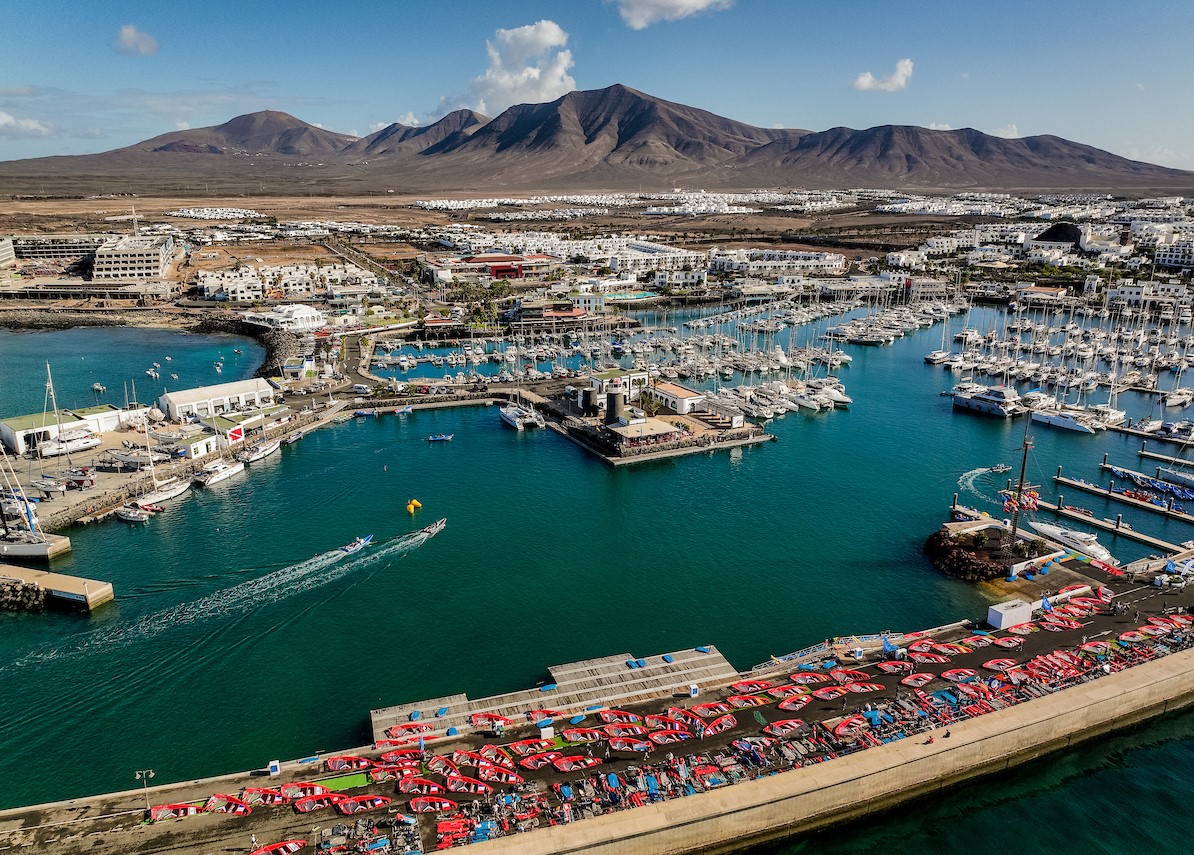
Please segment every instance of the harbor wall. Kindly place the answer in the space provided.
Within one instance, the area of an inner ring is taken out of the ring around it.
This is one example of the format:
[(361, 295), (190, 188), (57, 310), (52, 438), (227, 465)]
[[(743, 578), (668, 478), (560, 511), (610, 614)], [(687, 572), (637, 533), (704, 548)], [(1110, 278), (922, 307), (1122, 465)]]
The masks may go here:
[(828, 762), (681, 799), (477, 844), (478, 855), (527, 855), (581, 852), (614, 855), (670, 855), (740, 851), (744, 847), (807, 832), (870, 814), (982, 775), (1000, 772), (1088, 740), (1194, 703), (1194, 650), (1187, 650), (1036, 700), (949, 726), (951, 737), (944, 739), (945, 728), (937, 728), (932, 745), (919, 737), (911, 737)]

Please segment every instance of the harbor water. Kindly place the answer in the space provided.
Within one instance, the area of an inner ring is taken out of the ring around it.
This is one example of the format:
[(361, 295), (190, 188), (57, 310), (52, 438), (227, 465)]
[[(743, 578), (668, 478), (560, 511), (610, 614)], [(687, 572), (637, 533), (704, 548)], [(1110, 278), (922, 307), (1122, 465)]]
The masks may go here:
[[(190, 779), (368, 742), (368, 709), (460, 691), (476, 696), (534, 685), (552, 664), (610, 654), (641, 655), (712, 642), (740, 668), (839, 634), (920, 628), (985, 613), (988, 602), (976, 587), (943, 577), (930, 567), (919, 546), (943, 519), (951, 496), (999, 516), (996, 492), (1006, 478), (984, 471), (998, 462), (1016, 465), (1025, 424), (954, 412), (942, 392), (958, 379), (921, 358), (940, 344), (940, 328), (925, 328), (886, 347), (845, 347), (855, 360), (839, 372), (856, 404), (828, 414), (792, 413), (768, 423), (777, 443), (612, 470), (553, 432), (504, 430), (493, 407), (470, 407), (361, 419), (317, 432), (210, 491), (194, 492), (142, 527), (109, 523), (71, 530), (74, 552), (54, 568), (113, 582), (118, 600), (92, 616), (0, 614), (0, 768), (7, 772), (0, 808), (135, 786), (134, 771), (153, 767), (160, 782)], [(41, 411), (45, 356), (49, 355), (61, 404), (95, 403), (92, 381), (117, 389), (134, 377), (145, 401), (144, 370), (170, 353), (182, 387), (249, 376), (261, 354), (246, 340), (127, 329), (86, 329), (62, 333), (0, 333), (0, 359), (13, 369), (0, 389), (0, 415)], [(1194, 748), (1194, 717), (1184, 716), (1116, 740), (1113, 759), (1096, 745), (991, 786), (981, 783), (937, 797), (929, 810), (971, 836), (1007, 821), (1015, 799), (1032, 792), (1033, 817), (1065, 814), (1100, 781), (1127, 804), (1171, 797)], [(1140, 440), (1108, 431), (1090, 436), (1033, 425), (1029, 477), (1051, 499), (1053, 471), (1106, 483), (1097, 466), (1106, 452), (1117, 465), (1151, 472), (1136, 454)], [(837, 851), (905, 848), (913, 820), (895, 815), (816, 841)], [(1176, 543), (1194, 536), (1187, 524), (1074, 493), (1065, 500)], [(1100, 539), (1125, 562), (1148, 553), (1144, 546), (1105, 534)], [(1094, 833), (1049, 841), (1054, 850), (1078, 852), (1095, 846)], [(1133, 418), (1149, 414), (1149, 399), (1128, 392), (1118, 400)], [(405, 537), (444, 516), (444, 532), (424, 542)], [(370, 532), (375, 544), (350, 557), (336, 548)], [(998, 313), (976, 309), (970, 323), (984, 330)], [(221, 353), (230, 366), (217, 377), (210, 368)], [(451, 443), (426, 442), (440, 432), (455, 435)], [(412, 497), (424, 506), (412, 517), (405, 508)]]

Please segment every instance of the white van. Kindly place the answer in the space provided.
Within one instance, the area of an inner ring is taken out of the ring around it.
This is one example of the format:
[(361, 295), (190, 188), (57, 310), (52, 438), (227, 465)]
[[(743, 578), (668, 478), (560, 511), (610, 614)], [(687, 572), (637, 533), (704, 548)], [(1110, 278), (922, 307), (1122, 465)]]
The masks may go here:
[(352, 392), (356, 395), (367, 396), (372, 395), (372, 388), (364, 384), (355, 384), (352, 388)]

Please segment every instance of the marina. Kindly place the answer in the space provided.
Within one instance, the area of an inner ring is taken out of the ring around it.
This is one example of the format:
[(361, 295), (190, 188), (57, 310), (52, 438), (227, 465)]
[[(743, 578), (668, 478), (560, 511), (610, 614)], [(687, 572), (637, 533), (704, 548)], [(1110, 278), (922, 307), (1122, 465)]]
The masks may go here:
[[(819, 578), (782, 563), (781, 576), (815, 598), (836, 602), (843, 571), (867, 567), (871, 596), (844, 605), (852, 623), (881, 620), (878, 602), (897, 603), (912, 625), (930, 626), (958, 616), (925, 600), (926, 589), (976, 615), (989, 596), (936, 574), (907, 540), (907, 531), (936, 526), (940, 506), (883, 491), (871, 495), (867, 519), (879, 521), (868, 539), (847, 534), (859, 517), (854, 497), (838, 489), (842, 465), (881, 467), (903, 483), (923, 485), (925, 472), (953, 469), (967, 498), (995, 510), (996, 474), (971, 473), (974, 463), (1012, 455), (1023, 425), (955, 413), (938, 394), (956, 382), (951, 373), (922, 363), (920, 342), (942, 337), (939, 329), (925, 328), (888, 347), (857, 346), (845, 373), (855, 404), (832, 414), (808, 410), (765, 421), (763, 433), (779, 439), (722, 454), (650, 461), (628, 481), (621, 467), (607, 467), (552, 431), (504, 430), (491, 400), (500, 400), (501, 383), (469, 396), (398, 396), (369, 402), (379, 418), (353, 418), (350, 404), (344, 423), (309, 432), (264, 461), (266, 468), (207, 494), (196, 491), (145, 526), (87, 526), (73, 530), (73, 562), (95, 561), (98, 554), (123, 554), (131, 537), (155, 568), (185, 567), (178, 555), (197, 556), (209, 580), (174, 571), (150, 584), (138, 565), (111, 562), (116, 590), (132, 594), (114, 627), (69, 629), (64, 650), (38, 667), (64, 675), (86, 661), (103, 661), (137, 682), (133, 658), (149, 637), (166, 655), (253, 611), (282, 620), (302, 603), (319, 603), (320, 618), (299, 618), (295, 630), (320, 633), (325, 621), (350, 620), (352, 635), (305, 654), (304, 679), (297, 684), (267, 663), (289, 655), (289, 632), (267, 631), (253, 641), (261, 659), (252, 686), (230, 678), (243, 697), (211, 724), (227, 730), (226, 714), (238, 716), (226, 745), (201, 764), (149, 734), (155, 765), (189, 769), (188, 779), (229, 770), (247, 753), (301, 757), (316, 747), (359, 744), (374, 734), (368, 710), (385, 709), (383, 693), (346, 686), (333, 697), (320, 688), (360, 646), (384, 645), (394, 618), (385, 606), (395, 595), (378, 572), (399, 573), (404, 594), (419, 576), (442, 574), (443, 550), (452, 556), (452, 584), (431, 593), (443, 614), (474, 614), (478, 595), (520, 612), (524, 586), (559, 592), (613, 578), (596, 556), (574, 555), (565, 574), (548, 556), (559, 555), (561, 540), (552, 527), (504, 526), (485, 506), (459, 502), (459, 487), (517, 493), (541, 519), (559, 513), (569, 496), (600, 486), (589, 513), (592, 526), (625, 532), (630, 542), (661, 545), (697, 538), (711, 554), (680, 569), (658, 561), (650, 566), (657, 585), (634, 593), (648, 603), (666, 602), (680, 592), (709, 615), (725, 615), (723, 567), (774, 562), (765, 546), (740, 537), (712, 545), (702, 531), (746, 530), (727, 515), (743, 489), (782, 489), (781, 484), (807, 483), (808, 490), (788, 494), (786, 508), (755, 507), (750, 526), (790, 527), (806, 560), (835, 570)], [(436, 633), (437, 656), (452, 658), (452, 680), (432, 673), (417, 682), (426, 689), (392, 701), (434, 722), (436, 712), (456, 699), (461, 711), (508, 690), (485, 663), (466, 664), (488, 635), (474, 630), (459, 640), (439, 637), (435, 617), (405, 609), (402, 632)], [(571, 613), (570, 660), (601, 659), (615, 649), (675, 650), (665, 640), (687, 621), (654, 608), (650, 622), (584, 610)], [(254, 521), (296, 513), (286, 496), (310, 490), (342, 500), (366, 482), (376, 494), (351, 523), (285, 540)], [(731, 650), (736, 661), (765, 660), (791, 621), (782, 612), (734, 598)], [(524, 616), (529, 638), (505, 638), (500, 649), (501, 670), (534, 685), (540, 667), (555, 678), (535, 640), (553, 632), (549, 614)], [(1124, 453), (1128, 438), (1108, 431), (1091, 436), (1037, 428), (1039, 459), (1069, 461), (1107, 450)], [(416, 494), (427, 509), (399, 515), (415, 530), (423, 512), (454, 518), (444, 534), (428, 545), (387, 552), (395, 515)], [(544, 556), (520, 562), (520, 585), (496, 584), (487, 563), (457, 545), (463, 530), (507, 554)], [(878, 452), (873, 439), (892, 423), (949, 437), (943, 447), (902, 449), (898, 459)], [(217, 542), (252, 540), (271, 556), (231, 569), (223, 550), (196, 548), (218, 530)], [(254, 698), (282, 690), (309, 699), (279, 712), (269, 727), (251, 725)], [(340, 709), (340, 737), (311, 725), (298, 713), (304, 703)], [(1183, 521), (1160, 518), (1156, 527), (1129, 516), (1134, 526), (1173, 546), (1189, 535)], [(797, 644), (841, 632), (841, 614), (809, 615)], [(853, 551), (847, 560), (802, 521), (830, 519)], [(130, 736), (143, 733), (138, 718), (164, 713), (158, 702), (111, 727)], [(1117, 535), (1109, 546), (1125, 563), (1145, 556), (1134, 544)], [(28, 664), (9, 671), (16, 683), (54, 703), (47, 686), (27, 683)], [(350, 556), (338, 549), (367, 530), (381, 543)], [(673, 483), (695, 478), (704, 500), (695, 510)], [(454, 435), (446, 456), (425, 440), (435, 434)], [(10, 637), (7, 657), (20, 663), (30, 654)], [(331, 571), (316, 569), (332, 549), (343, 556)], [(611, 630), (645, 641), (607, 644)], [(909, 407), (908, 378), (914, 379), (918, 405)], [(630, 509), (650, 506), (653, 514), (632, 513)], [(360, 612), (361, 598), (378, 603)], [(822, 448), (823, 458), (800, 452)], [(1074, 474), (1098, 477), (1081, 466)], [(626, 667), (622, 656), (608, 668)], [(45, 787), (46, 799), (62, 789)], [(483, 474), (501, 472), (500, 483)]]

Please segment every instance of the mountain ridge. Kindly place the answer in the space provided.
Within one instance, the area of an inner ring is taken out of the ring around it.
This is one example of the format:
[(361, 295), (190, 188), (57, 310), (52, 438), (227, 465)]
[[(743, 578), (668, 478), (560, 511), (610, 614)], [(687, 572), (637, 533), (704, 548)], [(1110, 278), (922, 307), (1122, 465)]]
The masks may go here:
[(125, 192), (160, 193), (216, 182), (223, 190), (273, 193), (318, 192), (485, 190), (509, 191), (658, 188), (682, 184), (717, 189), (787, 186), (813, 189), (863, 186), (925, 192), (967, 190), (1037, 191), (1052, 190), (1108, 190), (1125, 193), (1194, 191), (1194, 173), (1136, 161), (1049, 134), (1008, 140), (972, 129), (935, 130), (909, 125), (882, 125), (860, 130), (840, 126), (822, 131), (761, 128), (615, 84), (601, 89), (572, 91), (548, 103), (514, 105), (492, 119), (469, 110), (457, 110), (424, 127), (395, 123), (361, 138), (329, 131), (277, 110), (246, 114), (212, 127), (172, 131), (111, 152), (0, 162), (0, 178), (17, 193), (34, 187), (91, 192), (119, 185)]

